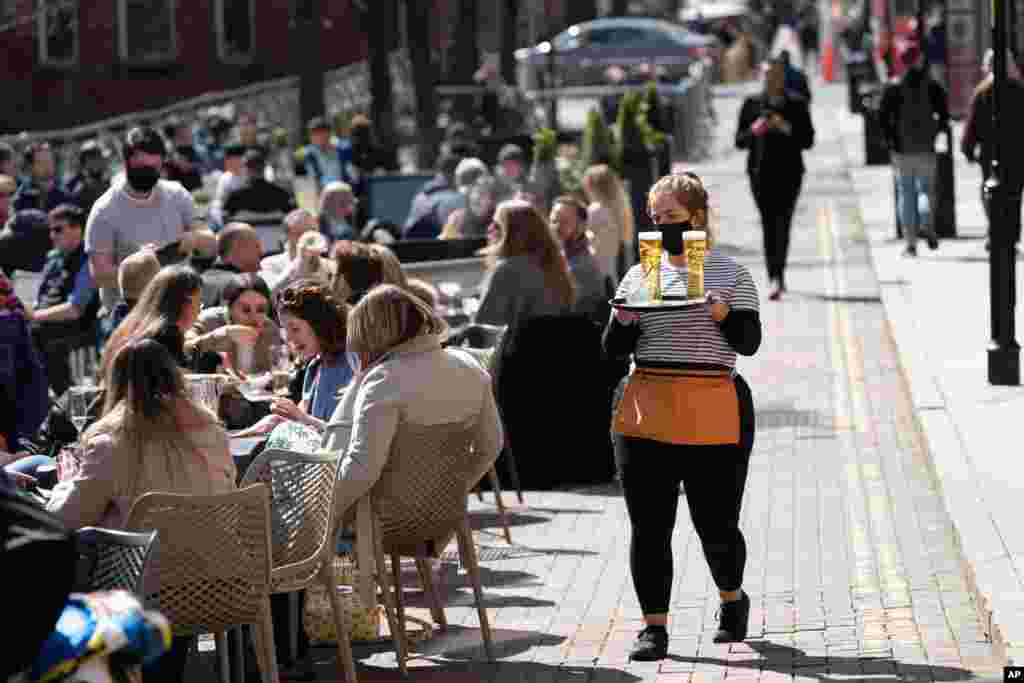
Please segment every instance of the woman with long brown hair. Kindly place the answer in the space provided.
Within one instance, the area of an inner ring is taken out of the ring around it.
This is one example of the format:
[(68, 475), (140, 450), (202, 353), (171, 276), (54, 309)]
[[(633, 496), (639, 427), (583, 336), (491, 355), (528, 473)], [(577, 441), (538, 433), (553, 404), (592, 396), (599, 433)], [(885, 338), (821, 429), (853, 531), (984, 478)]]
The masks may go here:
[[(196, 271), (186, 266), (167, 266), (160, 270), (143, 291), (138, 302), (127, 316), (113, 332), (104, 349), (101, 361), (101, 378), (105, 379), (118, 352), (131, 341), (143, 338), (154, 339), (166, 347), (180, 367), (197, 369), (194, 358), (198, 350), (195, 338), (186, 340), (186, 334), (197, 320), (202, 308), (202, 280)], [(226, 325), (217, 330), (217, 334), (230, 339), (237, 345), (252, 345), (258, 336), (258, 330), (240, 325)]]
[(582, 180), (583, 189), (589, 203), (587, 224), (595, 236), (595, 247), (597, 259), (603, 271), (617, 284), (621, 274), (625, 272), (632, 263), (635, 237), (635, 223), (632, 209), (621, 178), (606, 164), (598, 164), (587, 169)]
[[(104, 382), (107, 388), (102, 417), (83, 433), (79, 472), (55, 487), (46, 508), (73, 530), (90, 525), (116, 529), (122, 528), (134, 500), (151, 491), (207, 496), (236, 489), (236, 467), (230, 451), (228, 436), (217, 416), (189, 397), (181, 370), (165, 345), (153, 339), (142, 338), (123, 343), (110, 363)], [(146, 680), (183, 680), (190, 637), (176, 637), (172, 650), (146, 671)]]
[(552, 234), (544, 217), (530, 204), (521, 200), (510, 200), (499, 205), (490, 228), (491, 244), (481, 252), (487, 257), (487, 272), (483, 281), (480, 305), (475, 317), (476, 322), (514, 327), (526, 319), (543, 315), (558, 315), (570, 311), (576, 299), (576, 285), (560, 247)]

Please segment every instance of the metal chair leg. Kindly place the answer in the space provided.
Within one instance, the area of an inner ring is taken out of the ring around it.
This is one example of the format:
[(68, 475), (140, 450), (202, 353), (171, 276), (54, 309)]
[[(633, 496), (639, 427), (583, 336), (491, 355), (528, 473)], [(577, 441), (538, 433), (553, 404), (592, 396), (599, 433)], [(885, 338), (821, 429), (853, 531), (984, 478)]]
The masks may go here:
[(511, 447), (507, 446), (503, 451), (506, 460), (509, 476), (511, 480), (511, 487), (515, 489), (517, 493), (517, 498), (520, 504), (525, 504), (523, 493), (514, 453)]
[(493, 639), (486, 608), (484, 604), (480, 570), (470, 528), (467, 519), (463, 519), (458, 530), (459, 551), (471, 580), (478, 612), (485, 652), (489, 660), (494, 661)]
[(441, 630), (447, 629), (448, 625), (445, 613), (434, 584), (430, 566), (426, 556), (418, 556), (416, 559), (416, 565), (424, 591), (430, 605), (431, 615), (433, 620)]
[(507, 513), (503, 500), (499, 478), (497, 474), (496, 470), (493, 466), (488, 473), (488, 476), (492, 486), (495, 498), (496, 505), (498, 509), (499, 517), (504, 529), (504, 534), (506, 542), (511, 545), (512, 543)]
[(395, 646), (399, 669), (404, 677), (408, 674), (407, 665), (407, 655), (408, 649), (405, 637), (404, 624), (397, 621), (396, 606), (386, 574), (385, 554), (383, 548), (381, 537), (380, 521), (374, 515), (373, 528), (373, 537), (374, 552), (377, 566), (376, 575), (377, 582), (380, 587), (385, 607), (385, 611)]

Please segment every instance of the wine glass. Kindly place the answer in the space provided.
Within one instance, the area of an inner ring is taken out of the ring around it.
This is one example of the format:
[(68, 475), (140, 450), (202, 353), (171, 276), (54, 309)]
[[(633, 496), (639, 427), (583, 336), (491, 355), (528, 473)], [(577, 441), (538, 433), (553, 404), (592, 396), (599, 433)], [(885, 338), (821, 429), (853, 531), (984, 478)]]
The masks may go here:
[(68, 398), (68, 410), (72, 424), (75, 428), (79, 438), (90, 418), (89, 410), (99, 391), (98, 387), (92, 384), (82, 384), (70, 388)]

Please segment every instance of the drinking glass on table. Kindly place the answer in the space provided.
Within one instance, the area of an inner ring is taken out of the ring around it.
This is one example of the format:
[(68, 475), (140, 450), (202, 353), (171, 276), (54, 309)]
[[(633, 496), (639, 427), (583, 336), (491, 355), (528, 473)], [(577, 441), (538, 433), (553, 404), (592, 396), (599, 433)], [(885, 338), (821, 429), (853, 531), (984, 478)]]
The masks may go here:
[(272, 359), (271, 373), (272, 379), (272, 391), (277, 394), (287, 391), (290, 380), (292, 367), (291, 359), (287, 346), (282, 344), (271, 349)]
[(70, 387), (68, 397), (68, 411), (79, 438), (89, 420), (89, 409), (99, 393), (99, 388), (92, 384), (83, 384)]

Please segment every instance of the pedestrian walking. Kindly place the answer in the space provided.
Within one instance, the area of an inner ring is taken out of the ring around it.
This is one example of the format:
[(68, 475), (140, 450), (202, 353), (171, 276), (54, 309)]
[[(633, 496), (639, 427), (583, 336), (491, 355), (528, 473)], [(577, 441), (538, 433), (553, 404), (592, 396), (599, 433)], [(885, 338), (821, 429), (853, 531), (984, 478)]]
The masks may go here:
[[(722, 602), (714, 643), (740, 642), (746, 638), (751, 599), (742, 589), (747, 547), (738, 524), (755, 429), (753, 400), (747, 383), (735, 370), (736, 354), (754, 355), (761, 343), (758, 290), (748, 269), (717, 250), (715, 236), (708, 226), (708, 194), (697, 175), (686, 173), (662, 177), (648, 192), (648, 213), (660, 233), (664, 252), (659, 269), (662, 294), (665, 298), (687, 294), (690, 276), (683, 240), (685, 231), (704, 230), (707, 250), (702, 273), (707, 299), (705, 304), (632, 313), (616, 307), (604, 332), (605, 353), (619, 360), (632, 356), (635, 368), (626, 381), (613, 423), (615, 457), (631, 525), (630, 565), (645, 624), (632, 649), (631, 660), (648, 661), (667, 656), (667, 623), (673, 579), (672, 539), (682, 482), (693, 523)], [(627, 298), (645, 284), (648, 275), (642, 263), (631, 268), (618, 288), (617, 296)]]
[[(992, 105), (994, 89), (994, 80), (991, 72), (992, 52), (991, 48), (985, 56), (986, 76), (977, 87), (971, 100), (961, 142), (961, 151), (970, 162), (978, 162), (982, 167), (981, 199), (991, 228), (991, 207), (985, 188), (992, 172), (991, 164), (997, 142), (997, 136), (992, 128)], [(1007, 145), (1002, 156), (1000, 180), (1005, 184), (1014, 209), (1011, 213), (1012, 219), (1008, 225), (1014, 244), (1019, 243), (1021, 232), (1021, 200), (1024, 187), (1024, 151), (1017, 136), (1011, 135), (1002, 140), (1002, 144)], [(1009, 76), (1001, 103), (1006, 121), (1024, 121), (1024, 85), (1019, 68), (1008, 49), (1007, 54), (1007, 71)], [(990, 249), (990, 239), (986, 244), (986, 249)]]
[(766, 265), (772, 291), (769, 298), (774, 301), (779, 300), (786, 289), (785, 268), (789, 246), (791, 226), (804, 175), (803, 151), (813, 146), (815, 133), (806, 99), (785, 88), (785, 65), (777, 60), (770, 63), (765, 72), (763, 93), (746, 98), (741, 110), (735, 141), (737, 148), (748, 150), (747, 171), (753, 195), (761, 217)]
[(880, 108), (880, 122), (890, 150), (896, 181), (897, 208), (907, 244), (904, 254), (910, 257), (916, 256), (919, 235), (925, 235), (930, 250), (938, 248), (938, 240), (933, 223), (933, 212), (937, 159), (935, 141), (938, 134), (948, 126), (949, 118), (945, 90), (928, 73), (923, 53), (917, 43), (910, 43), (904, 49), (901, 58), (907, 69), (903, 75), (889, 82), (884, 88)]

